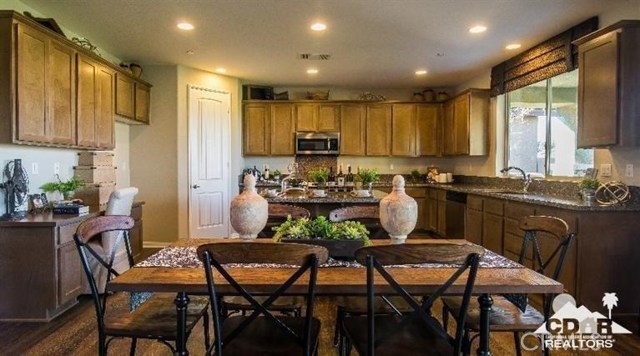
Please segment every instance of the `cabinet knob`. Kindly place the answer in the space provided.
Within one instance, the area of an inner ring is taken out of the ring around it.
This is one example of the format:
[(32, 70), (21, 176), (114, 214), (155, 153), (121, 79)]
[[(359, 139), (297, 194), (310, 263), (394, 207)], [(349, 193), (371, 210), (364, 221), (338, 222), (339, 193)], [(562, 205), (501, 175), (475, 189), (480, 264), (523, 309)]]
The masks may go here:
[(196, 184), (192, 185), (193, 190), (194, 189), (197, 189), (201, 187), (197, 184)]

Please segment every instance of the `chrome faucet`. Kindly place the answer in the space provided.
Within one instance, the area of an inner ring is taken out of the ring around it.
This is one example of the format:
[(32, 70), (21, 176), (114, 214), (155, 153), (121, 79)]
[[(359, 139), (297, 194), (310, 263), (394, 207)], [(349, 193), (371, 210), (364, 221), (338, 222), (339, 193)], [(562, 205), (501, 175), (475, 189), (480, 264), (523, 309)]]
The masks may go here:
[(510, 166), (505, 168), (500, 171), (501, 173), (505, 173), (511, 170), (515, 170), (519, 171), (522, 175), (523, 176), (524, 184), (523, 191), (526, 192), (528, 191), (528, 188), (532, 182), (532, 180), (530, 174), (526, 174), (524, 170), (518, 167), (512, 166)]

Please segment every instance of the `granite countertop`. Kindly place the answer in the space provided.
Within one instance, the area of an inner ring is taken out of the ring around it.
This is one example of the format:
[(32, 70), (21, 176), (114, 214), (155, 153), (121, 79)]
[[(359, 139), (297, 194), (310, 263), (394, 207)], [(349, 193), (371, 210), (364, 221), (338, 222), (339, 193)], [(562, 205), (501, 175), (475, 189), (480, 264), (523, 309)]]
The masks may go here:
[(265, 199), (270, 203), (287, 203), (304, 204), (308, 203), (327, 204), (352, 203), (371, 204), (377, 204), (387, 193), (377, 190), (373, 190), (373, 196), (367, 197), (358, 197), (346, 192), (333, 193), (327, 193), (325, 197), (315, 197), (308, 195), (301, 194), (299, 195), (292, 195), (272, 197), (264, 196)]

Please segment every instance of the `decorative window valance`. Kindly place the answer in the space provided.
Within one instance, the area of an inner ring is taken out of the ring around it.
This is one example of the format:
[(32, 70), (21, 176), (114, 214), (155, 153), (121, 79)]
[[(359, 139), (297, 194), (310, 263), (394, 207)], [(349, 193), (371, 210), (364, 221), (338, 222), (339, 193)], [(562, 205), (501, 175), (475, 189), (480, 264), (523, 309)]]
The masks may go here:
[(576, 69), (578, 64), (577, 57), (577, 47), (572, 45), (572, 41), (582, 37), (598, 29), (598, 17), (593, 17), (549, 39), (544, 41), (528, 50), (493, 67), (491, 73), (491, 96), (496, 96), (552, 77)]

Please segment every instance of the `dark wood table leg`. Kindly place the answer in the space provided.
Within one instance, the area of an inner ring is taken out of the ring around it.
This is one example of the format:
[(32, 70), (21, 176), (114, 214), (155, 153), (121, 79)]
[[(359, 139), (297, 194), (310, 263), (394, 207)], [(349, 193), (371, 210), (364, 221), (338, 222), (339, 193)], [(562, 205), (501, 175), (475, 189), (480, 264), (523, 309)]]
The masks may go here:
[(489, 294), (483, 294), (478, 297), (480, 308), (480, 346), (477, 351), (477, 355), (482, 356), (490, 356), (491, 354), (489, 343), (490, 334), (489, 323), (489, 314), (491, 311), (493, 300)]
[(184, 292), (178, 292), (174, 302), (176, 306), (177, 314), (177, 327), (176, 350), (176, 355), (184, 356), (189, 355), (186, 345), (187, 338), (186, 331), (187, 307), (189, 300), (188, 295)]

